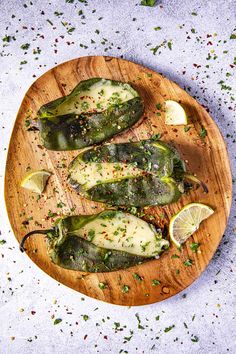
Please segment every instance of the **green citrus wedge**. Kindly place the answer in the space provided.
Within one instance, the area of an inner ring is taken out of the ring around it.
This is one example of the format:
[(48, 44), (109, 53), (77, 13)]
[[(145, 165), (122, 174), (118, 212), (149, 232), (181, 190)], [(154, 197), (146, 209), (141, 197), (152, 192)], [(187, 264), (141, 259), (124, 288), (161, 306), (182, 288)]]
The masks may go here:
[(184, 207), (176, 214), (171, 218), (169, 226), (169, 231), (170, 237), (173, 243), (178, 247), (180, 247), (194, 232), (198, 230), (200, 223), (214, 213), (214, 210), (208, 206), (200, 203), (190, 203)]
[(188, 124), (186, 112), (185, 111), (181, 105), (175, 101), (171, 100), (166, 100), (165, 103), (165, 124), (170, 125), (184, 125)]
[(50, 172), (43, 170), (36, 170), (38, 171), (29, 172), (31, 173), (27, 174), (21, 182), (20, 186), (22, 187), (38, 194), (40, 194), (43, 192), (46, 185), (47, 181), (51, 174)]

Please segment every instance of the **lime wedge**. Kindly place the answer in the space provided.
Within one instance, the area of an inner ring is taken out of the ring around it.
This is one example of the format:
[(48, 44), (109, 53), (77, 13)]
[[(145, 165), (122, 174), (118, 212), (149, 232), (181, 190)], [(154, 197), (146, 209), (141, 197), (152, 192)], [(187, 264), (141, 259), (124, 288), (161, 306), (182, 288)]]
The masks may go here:
[(38, 171), (29, 172), (31, 173), (27, 174), (21, 182), (20, 186), (22, 187), (38, 194), (41, 194), (43, 191), (46, 185), (47, 181), (51, 174), (50, 172), (43, 170), (36, 170)]
[(185, 111), (181, 105), (175, 101), (171, 100), (167, 100), (166, 102), (165, 100), (165, 124), (170, 125), (185, 125), (188, 123), (187, 120), (187, 116)]
[(208, 206), (204, 204), (198, 203), (190, 203), (184, 207), (176, 214), (171, 218), (169, 226), (169, 231), (170, 237), (173, 243), (178, 247), (180, 247), (197, 229), (198, 231), (199, 226), (202, 221), (210, 216), (214, 213), (214, 210)]

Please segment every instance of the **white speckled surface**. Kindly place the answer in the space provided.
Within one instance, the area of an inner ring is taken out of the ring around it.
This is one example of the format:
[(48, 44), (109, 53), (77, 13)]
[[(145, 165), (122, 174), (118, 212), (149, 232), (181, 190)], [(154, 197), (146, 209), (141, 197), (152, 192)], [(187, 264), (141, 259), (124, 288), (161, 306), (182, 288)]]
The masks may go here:
[[(0, 223), (0, 240), (6, 240), (6, 244), (0, 245), (0, 352), (25, 354), (34, 353), (156, 353), (235, 353), (236, 334), (235, 317), (235, 250), (236, 217), (235, 194), (230, 220), (221, 244), (208, 268), (192, 286), (182, 293), (164, 302), (143, 307), (125, 308), (102, 303), (79, 294), (51, 279), (40, 270), (25, 256), (18, 251), (18, 245), (12, 233), (3, 204), (4, 167), (9, 139), (19, 105), (27, 89), (37, 77), (58, 63), (84, 55), (101, 55), (122, 56), (155, 69), (181, 85), (207, 107), (222, 131), (228, 145), (233, 173), (235, 177), (235, 132), (236, 128), (235, 103), (236, 39), (230, 39), (231, 34), (236, 33), (236, 4), (234, 0), (159, 0), (154, 8), (139, 6), (139, 0), (108, 1), (87, 0), (87, 4), (79, 1), (49, 0), (0, 0), (0, 20), (1, 43), (0, 55), (0, 124), (1, 128), (0, 143), (1, 218)], [(166, 41), (155, 55), (149, 50)], [(26, 51), (19, 47), (27, 42), (31, 46)], [(6, 35), (13, 37), (9, 43), (1, 40)], [(142, 328), (138, 328), (137, 313), (140, 318)], [(59, 324), (53, 325), (56, 318), (63, 319)], [(66, 33), (68, 28), (75, 28), (70, 34)], [(168, 47), (167, 42), (172, 42), (172, 51)], [(34, 54), (37, 47), (42, 51), (38, 54)], [(115, 331), (115, 322), (121, 324)], [(174, 324), (170, 331), (163, 331)], [(90, 316), (86, 322), (83, 315)], [(55, 11), (63, 14), (56, 17)], [(83, 11), (83, 15), (78, 15), (79, 10)], [(155, 31), (153, 27), (162, 27)]]

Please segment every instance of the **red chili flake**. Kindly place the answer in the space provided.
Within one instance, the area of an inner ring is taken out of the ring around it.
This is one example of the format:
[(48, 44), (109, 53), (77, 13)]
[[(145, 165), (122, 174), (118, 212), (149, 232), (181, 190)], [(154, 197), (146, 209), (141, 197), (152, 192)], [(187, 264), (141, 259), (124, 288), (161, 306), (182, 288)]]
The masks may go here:
[(34, 315), (37, 313), (35, 311), (31, 311), (31, 314)]
[(84, 339), (85, 341), (88, 335), (87, 334), (84, 336)]
[(108, 338), (105, 334), (104, 339), (106, 339), (107, 341)]

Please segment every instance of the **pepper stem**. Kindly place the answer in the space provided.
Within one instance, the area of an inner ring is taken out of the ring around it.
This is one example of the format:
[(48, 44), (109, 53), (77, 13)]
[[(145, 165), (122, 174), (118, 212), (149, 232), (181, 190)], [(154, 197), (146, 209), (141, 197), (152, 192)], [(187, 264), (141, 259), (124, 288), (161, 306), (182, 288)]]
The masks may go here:
[(191, 180), (196, 183), (200, 185), (201, 185), (201, 186), (206, 194), (207, 192), (208, 194), (208, 188), (205, 183), (193, 175), (191, 174), (186, 173), (185, 172), (184, 177), (187, 179)]
[(35, 234), (42, 234), (44, 235), (52, 231), (53, 230), (50, 229), (46, 230), (35, 230), (28, 233), (24, 236), (20, 243), (20, 251), (23, 252), (27, 249), (24, 248), (25, 241), (32, 235)]

